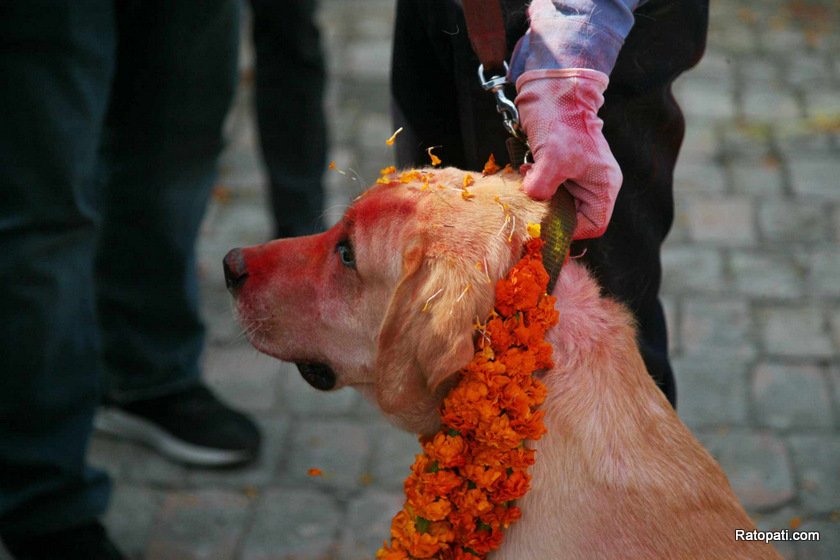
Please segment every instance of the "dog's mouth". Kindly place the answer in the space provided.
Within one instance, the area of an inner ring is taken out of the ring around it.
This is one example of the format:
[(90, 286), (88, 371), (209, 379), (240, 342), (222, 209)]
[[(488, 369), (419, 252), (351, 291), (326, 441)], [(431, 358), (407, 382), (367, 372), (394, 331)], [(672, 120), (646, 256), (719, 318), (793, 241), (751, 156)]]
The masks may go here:
[(295, 364), (304, 380), (313, 387), (319, 390), (325, 391), (333, 389), (337, 382), (337, 377), (334, 371), (327, 365), (320, 363), (299, 363)]

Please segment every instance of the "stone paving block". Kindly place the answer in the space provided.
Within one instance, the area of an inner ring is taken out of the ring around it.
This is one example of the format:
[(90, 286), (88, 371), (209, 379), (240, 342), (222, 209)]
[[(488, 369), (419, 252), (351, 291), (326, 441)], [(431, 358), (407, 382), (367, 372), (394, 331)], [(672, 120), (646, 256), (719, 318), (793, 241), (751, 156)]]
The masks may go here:
[(801, 195), (820, 197), (825, 200), (837, 201), (840, 197), (840, 189), (838, 189), (838, 181), (840, 181), (840, 159), (836, 155), (819, 158), (808, 158), (802, 157), (791, 159), (789, 163), (793, 189), (796, 194)]
[[(379, 0), (375, 2), (369, 2), (366, 7), (361, 10), (357, 9), (356, 13), (360, 16), (355, 19), (355, 33), (357, 37), (365, 39), (375, 39), (384, 38), (390, 41), (392, 35), (395, 6), (394, 2), (387, 0)], [(366, 6), (363, 2), (362, 6)]]
[(147, 558), (158, 560), (227, 560), (233, 557), (238, 544), (244, 532), (252, 500), (241, 494), (227, 491), (213, 490), (200, 490), (195, 492), (172, 492), (165, 499), (152, 532), (147, 551)]
[(829, 228), (825, 205), (813, 200), (807, 200), (776, 197), (765, 197), (759, 203), (759, 226), (763, 239), (773, 242), (791, 243), (800, 242), (817, 242), (826, 239), (826, 234)]
[(836, 143), (836, 135), (831, 132), (831, 126), (825, 131), (817, 130), (819, 120), (815, 118), (795, 123), (790, 126), (779, 127), (775, 131), (774, 140), (777, 152), (788, 162), (803, 159), (807, 161), (825, 159), (831, 160), (837, 156), (834, 147)]
[(103, 520), (110, 536), (123, 552), (131, 558), (139, 560), (143, 558), (147, 543), (152, 533), (152, 528), (164, 498), (164, 493), (148, 487), (122, 484), (117, 484), (113, 490), (108, 512)]
[(728, 476), (733, 490), (745, 506), (750, 509), (766, 509), (778, 507), (794, 498), (796, 491), (788, 453), (783, 442), (771, 432), (760, 432), (737, 430), (722, 435), (718, 433), (700, 433), (700, 439), (711, 453), (718, 460)]
[[(268, 203), (261, 194), (238, 198), (223, 206), (223, 209), (215, 226), (215, 231), (211, 234), (228, 240), (233, 244), (230, 248), (264, 243), (273, 238), (273, 230)], [(219, 266), (221, 272), (221, 263), (226, 251), (217, 254)]]
[(692, 358), (677, 358), (672, 361), (678, 389), (678, 414), (689, 427), (695, 429), (713, 426), (744, 425), (747, 420), (747, 377), (745, 365), (737, 360), (718, 360), (704, 356)]
[(761, 425), (772, 428), (786, 430), (797, 428), (817, 428), (830, 429), (834, 424), (831, 407), (831, 398), (825, 374), (822, 368), (814, 366), (801, 366), (770, 363), (761, 363), (756, 367), (752, 381), (752, 397), (756, 414)]
[(710, 24), (708, 36), (710, 41), (726, 51), (736, 53), (752, 53), (756, 51), (757, 43), (754, 33), (740, 25), (718, 25)]
[(374, 557), (375, 551), (390, 537), (390, 526), (392, 518), (401, 508), (405, 500), (404, 493), (400, 490), (388, 492), (374, 489), (366, 492), (349, 503), (346, 516), (341, 523), (341, 531), (337, 556), (343, 560), (368, 560)]
[(816, 89), (807, 88), (804, 94), (805, 102), (806, 115), (810, 117), (820, 118), (820, 117), (836, 119), (840, 114), (840, 89), (830, 90), (823, 88)]
[(681, 345), (679, 333), (679, 309), (676, 297), (661, 296), (660, 300), (662, 304), (668, 333), (668, 341), (669, 353), (673, 356), (680, 352)]
[(689, 76), (678, 79), (674, 86), (674, 92), (680, 107), (688, 118), (700, 118), (713, 121), (723, 121), (732, 119), (735, 115), (734, 97), (732, 92), (715, 84), (705, 84), (699, 79), (694, 79)]
[(833, 434), (831, 435), (796, 435), (788, 438), (793, 452), (793, 457), (799, 479), (800, 497), (803, 506), (810, 512), (831, 512), (835, 510), (840, 510), (840, 436)]
[(724, 246), (749, 246), (755, 243), (754, 207), (751, 199), (744, 197), (697, 197), (686, 201), (685, 205), (681, 211), (686, 213), (689, 232), (692, 239), (702, 243), (711, 243)]
[(680, 331), (681, 349), (686, 356), (707, 358), (711, 357), (748, 359), (755, 354), (755, 346), (752, 337), (752, 323), (747, 305), (743, 300), (727, 299), (691, 299), (683, 301)]
[(262, 434), (262, 448), (259, 456), (255, 462), (235, 468), (211, 469), (190, 468), (187, 472), (187, 485), (191, 487), (219, 487), (232, 488), (252, 494), (258, 492), (260, 488), (266, 486), (276, 477), (279, 464), (288, 460), (289, 450), (288, 446), (290, 421), (288, 415), (273, 415), (269, 416), (256, 416), (255, 419)]
[(763, 48), (771, 54), (787, 54), (793, 51), (798, 51), (803, 50), (807, 47), (804, 35), (800, 31), (793, 29), (785, 29), (772, 28), (763, 30), (761, 34), (761, 44)]
[(834, 235), (834, 239), (840, 243), (840, 204), (836, 205), (832, 214), (832, 227)]
[[(290, 481), (307, 486), (332, 489), (345, 493), (362, 488), (366, 482), (363, 476), (369, 460), (371, 445), (368, 431), (364, 425), (346, 419), (326, 421), (322, 420), (306, 419), (294, 423), (288, 461), (285, 468), (285, 475)], [(322, 470), (321, 476), (309, 476), (308, 471), (313, 468)]]
[(808, 262), (810, 271), (810, 287), (817, 296), (830, 297), (836, 297), (840, 296), (840, 249), (831, 245), (830, 247), (824, 247), (816, 248), (809, 252)]
[(123, 440), (116, 438), (94, 431), (87, 450), (87, 461), (93, 466), (105, 470), (113, 477), (121, 477), (124, 463), (132, 454), (135, 446)]
[[(696, 118), (687, 121), (685, 133), (680, 150), (675, 173), (689, 163), (706, 163), (707, 169), (713, 165), (712, 158), (716, 152), (719, 142), (715, 128), (708, 123)], [(709, 185), (714, 187), (714, 183), (710, 182)]]
[(252, 412), (262, 412), (270, 410), (276, 403), (280, 364), (277, 360), (260, 353), (244, 340), (242, 344), (224, 347), (212, 345), (207, 348), (203, 362), (204, 377), (208, 384), (218, 392), (219, 396), (236, 408)]
[(829, 358), (832, 354), (832, 348), (830, 336), (827, 327), (827, 322), (819, 308), (808, 306), (766, 306), (759, 309), (757, 313), (758, 322), (765, 351), (770, 355), (779, 356), (811, 358)]
[(92, 465), (105, 469), (113, 476), (119, 480), (136, 484), (147, 484), (166, 487), (175, 487), (183, 484), (186, 474), (185, 467), (165, 459), (154, 451), (139, 444), (107, 435), (96, 433), (92, 439), (88, 452), (88, 459)]
[(759, 195), (763, 197), (770, 195), (779, 195), (782, 191), (782, 177), (781, 168), (777, 160), (765, 157), (766, 158), (743, 158), (732, 161), (728, 166), (732, 188), (735, 193)]
[(674, 172), (674, 188), (676, 193), (684, 193), (688, 192), (701, 194), (718, 193), (722, 192), (725, 187), (724, 175), (719, 167), (711, 165), (707, 162), (701, 162), (679, 159)]
[(812, 53), (793, 52), (789, 54), (782, 71), (782, 75), (787, 83), (801, 87), (804, 91), (815, 90), (824, 90), (831, 82), (831, 63), (828, 57), (816, 56)]
[(304, 381), (296, 367), (291, 364), (280, 364), (280, 390), (285, 410), (297, 415), (321, 417), (347, 414), (354, 409), (361, 397), (356, 390), (348, 387), (333, 391), (321, 391), (314, 388)]
[(693, 78), (691, 83), (695, 83), (693, 80), (701, 80), (706, 83), (714, 83), (726, 88), (732, 87), (733, 76), (735, 72), (735, 58), (730, 54), (722, 50), (712, 47), (707, 49), (698, 65), (693, 68), (686, 74), (686, 78)]
[[(793, 507), (787, 506), (771, 513), (752, 513), (751, 517), (758, 530), (763, 531), (770, 531), (791, 530), (791, 526), (796, 524), (796, 520), (801, 521), (802, 517), (800, 509)], [(776, 541), (772, 543), (775, 549), (787, 560), (795, 560), (796, 556), (796, 552), (794, 543), (781, 541)]]
[(239, 344), (244, 341), (243, 331), (236, 318), (229, 302), (225, 302), (225, 298), (229, 298), (229, 294), (223, 294), (220, 290), (204, 285), (201, 291), (201, 315), (206, 327), (206, 344), (211, 345), (222, 345)]
[(371, 474), (375, 485), (384, 488), (401, 490), (405, 479), (410, 472), (410, 467), (413, 463), (416, 455), (421, 451), (416, 435), (405, 432), (386, 424), (381, 424), (373, 428), (372, 438), (374, 442), (374, 447)]
[(742, 158), (758, 159), (766, 157), (771, 154), (771, 140), (773, 140), (772, 127), (764, 123), (755, 123), (749, 124), (741, 122), (732, 122), (726, 121), (721, 124), (720, 136), (721, 140), (718, 152), (720, 156), (726, 159)]
[(724, 287), (723, 272), (723, 261), (719, 251), (712, 248), (699, 247), (692, 245), (667, 245), (662, 252), (663, 280), (662, 292), (666, 293), (705, 292), (719, 293)]
[(381, 82), (386, 88), (390, 72), (391, 47), (392, 41), (388, 38), (362, 41), (351, 43), (345, 52), (346, 57), (343, 68), (338, 68), (339, 72), (343, 71), (357, 79)]
[(782, 89), (783, 83), (777, 57), (755, 56), (739, 56), (736, 65), (739, 83), (745, 85), (749, 88), (761, 88), (767, 90), (778, 90)]
[[(243, 89), (241, 96), (236, 103), (228, 129), (230, 131), (224, 142), (231, 147), (222, 153), (219, 160), (217, 185), (222, 187), (228, 192), (234, 194), (256, 194), (264, 192), (268, 185), (268, 176), (259, 147), (259, 142), (256, 129), (256, 124), (250, 112), (250, 107), (253, 103), (253, 88), (248, 86)], [(214, 205), (219, 201), (213, 200)]]
[(312, 489), (290, 488), (273, 488), (260, 498), (256, 508), (253, 524), (244, 539), (240, 556), (241, 560), (325, 560), (332, 546), (342, 519), (342, 515), (335, 501), (328, 495)]
[(791, 257), (783, 254), (734, 251), (730, 258), (730, 269), (737, 292), (747, 296), (759, 298), (766, 297), (787, 299), (799, 297), (803, 291), (805, 274)]
[(835, 364), (830, 368), (829, 375), (829, 382), (832, 387), (835, 409), (840, 415), (840, 364)]
[(803, 111), (795, 97), (789, 92), (778, 89), (766, 89), (766, 85), (758, 84), (750, 84), (751, 88), (742, 94), (741, 107), (742, 107), (740, 115), (749, 122), (754, 121), (773, 123), (783, 120), (792, 120), (800, 117)]
[(797, 530), (801, 532), (816, 531), (821, 535), (818, 541), (798, 542), (794, 543), (794, 547), (798, 554), (797, 559), (814, 560), (836, 560), (840, 551), (840, 521), (813, 520), (804, 522)]
[(187, 468), (164, 458), (154, 451), (138, 444), (132, 444), (130, 448), (130, 456), (126, 458), (122, 471), (122, 480), (137, 484), (146, 484), (168, 488), (182, 487), (185, 483)]

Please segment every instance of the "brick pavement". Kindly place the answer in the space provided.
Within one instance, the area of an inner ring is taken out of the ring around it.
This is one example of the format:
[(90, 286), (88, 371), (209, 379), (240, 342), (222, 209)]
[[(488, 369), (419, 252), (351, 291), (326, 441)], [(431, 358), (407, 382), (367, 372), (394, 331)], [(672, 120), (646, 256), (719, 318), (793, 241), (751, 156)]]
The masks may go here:
[[(676, 175), (676, 224), (664, 251), (664, 292), (680, 395), (680, 414), (721, 462), (737, 492), (762, 528), (788, 527), (794, 518), (802, 528), (822, 531), (821, 543), (778, 546), (788, 559), (840, 558), (840, 201), (840, 63), (832, 53), (840, 52), (836, 1), (713, 1), (708, 53), (700, 66), (679, 80), (674, 89), (687, 116), (688, 130)], [(256, 414), (266, 435), (266, 449), (258, 465), (230, 472), (192, 470), (168, 463), (143, 448), (103, 438), (94, 439), (90, 458), (110, 471), (117, 484), (107, 521), (115, 537), (136, 559), (366, 559), (387, 534), (389, 520), (401, 501), (401, 483), (418, 445), (413, 438), (388, 426), (354, 393), (321, 394), (308, 387), (291, 368), (259, 355), (246, 344), (233, 320), (219, 265), (228, 248), (265, 241), (270, 227), (264, 202), (265, 177), (256, 154), (250, 83), (244, 79), (228, 124), (229, 146), (222, 160), (221, 189), (206, 218), (199, 251), (210, 343), (205, 357), (207, 379), (231, 402)], [(370, 181), (393, 157), (383, 141), (389, 134), (387, 79), (393, 0), (321, 1), (321, 16), (330, 63), (328, 107), (333, 142), (331, 159)], [(328, 217), (336, 219), (360, 183), (329, 173)], [(323, 477), (307, 477), (308, 467), (322, 468)], [(245, 47), (243, 69), (250, 66), (250, 53)]]

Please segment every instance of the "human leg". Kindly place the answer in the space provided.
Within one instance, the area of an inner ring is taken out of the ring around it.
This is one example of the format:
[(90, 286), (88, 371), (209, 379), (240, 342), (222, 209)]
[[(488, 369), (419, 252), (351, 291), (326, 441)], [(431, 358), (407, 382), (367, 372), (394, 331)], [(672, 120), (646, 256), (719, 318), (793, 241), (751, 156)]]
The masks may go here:
[(204, 329), (199, 312), (195, 243), (216, 172), (216, 161), (221, 148), (221, 127), (236, 85), (239, 5), (236, 0), (217, 0), (201, 4), (161, 0), (118, 3), (117, 19), (120, 38), (115, 79), (102, 147), (103, 221), (96, 262), (98, 310), (101, 324), (108, 405), (96, 421), (101, 430), (140, 441), (177, 460), (207, 466), (235, 464), (255, 458), (259, 445), (259, 433), (249, 418), (224, 406), (200, 381), (199, 363), (204, 341)]
[(660, 249), (673, 221), (673, 174), (684, 131), (684, 118), (670, 90), (674, 79), (699, 61), (705, 47), (708, 6), (707, 0), (651, 1), (636, 10), (636, 24), (627, 38), (612, 74), (600, 115), (604, 122), (604, 134), (622, 170), (624, 179), (609, 227), (603, 237), (573, 246), (583, 257), (605, 290), (628, 306), (638, 322), (640, 350), (650, 373), (672, 404), (676, 404), (676, 385), (668, 357), (668, 339), (663, 309), (658, 296), (661, 280)]
[(0, 280), (5, 290), (0, 302), (0, 534), (4, 540), (51, 532), (90, 522), (105, 511), (110, 487), (106, 475), (85, 465), (85, 453), (99, 396), (98, 336), (94, 306), (93, 258), (100, 207), (93, 184), (97, 149), (112, 76), (115, 40), (111, 2), (70, 0), (15, 3), (0, 9), (0, 202)]
[[(668, 359), (666, 326), (658, 294), (661, 274), (660, 247), (670, 227), (673, 215), (673, 171), (683, 132), (683, 118), (669, 90), (674, 79), (698, 61), (705, 46), (707, 0), (682, 0), (675, 2), (652, 0), (637, 11), (636, 23), (620, 55), (600, 115), (604, 121), (604, 133), (625, 177), (610, 225), (604, 237), (576, 244), (572, 250), (588, 263), (606, 292), (628, 305), (638, 322), (641, 353), (653, 378), (674, 405), (676, 397), (674, 378)], [(462, 15), (454, 2), (448, 1), (433, 11), (417, 0), (400, 0), (394, 39), (408, 41), (408, 47), (394, 51), (394, 91), (397, 121), (407, 128), (409, 144), (397, 151), (401, 164), (424, 165), (423, 150), (433, 137), (461, 145), (445, 163), (476, 170), (491, 151), (496, 154), (506, 135), (501, 128), (487, 128), (487, 123), (500, 123), (489, 94), (470, 84), (478, 63), (463, 32), (442, 36), (441, 29), (464, 30)], [(524, 32), (523, 1), (503, 1), (509, 43)], [(457, 91), (452, 108), (437, 112), (446, 97), (439, 90)], [(452, 134), (434, 136), (436, 128), (447, 131), (453, 110), (459, 126)], [(400, 5), (408, 16), (400, 20)], [(427, 82), (433, 83), (426, 95)]]
[(326, 163), (327, 135), (323, 103), (325, 80), (325, 65), (315, 18), (316, 0), (292, 0), (281, 4), (270, 0), (251, 0), (254, 17), (253, 37), (256, 54), (256, 73), (255, 94), (257, 120), (263, 157), (269, 173), (270, 200), (278, 237), (313, 234), (324, 229), (322, 219), (324, 200), (322, 178)]
[(102, 146), (103, 224), (97, 257), (98, 307), (103, 334), (103, 352), (108, 393), (113, 399), (126, 401), (171, 394), (197, 382), (205, 332), (199, 312), (195, 243), (216, 174), (216, 161), (221, 148), (221, 126), (235, 86), (238, 6), (234, 0), (217, 0), (198, 9), (193, 3), (158, 1), (120, 3), (117, 16), (120, 38), (114, 87)]

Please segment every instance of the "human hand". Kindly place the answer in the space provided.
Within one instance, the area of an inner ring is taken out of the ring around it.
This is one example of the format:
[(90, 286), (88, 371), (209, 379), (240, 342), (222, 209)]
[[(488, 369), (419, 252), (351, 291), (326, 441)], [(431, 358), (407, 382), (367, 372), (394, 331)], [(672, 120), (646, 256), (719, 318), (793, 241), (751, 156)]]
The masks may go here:
[(515, 101), (523, 128), (528, 137), (534, 163), (521, 166), (524, 177), (523, 189), (532, 199), (549, 200), (563, 182), (576, 201), (577, 221), (574, 239), (600, 238), (607, 228), (622, 181), (621, 171), (602, 133), (603, 121), (596, 115), (603, 102), (603, 93), (608, 83), (607, 75), (595, 70), (576, 68), (525, 71), (516, 81), (518, 94)]

